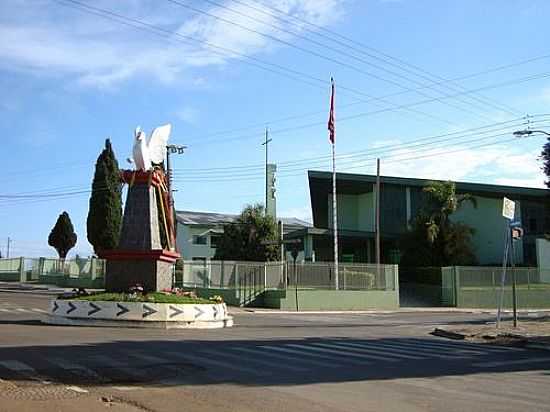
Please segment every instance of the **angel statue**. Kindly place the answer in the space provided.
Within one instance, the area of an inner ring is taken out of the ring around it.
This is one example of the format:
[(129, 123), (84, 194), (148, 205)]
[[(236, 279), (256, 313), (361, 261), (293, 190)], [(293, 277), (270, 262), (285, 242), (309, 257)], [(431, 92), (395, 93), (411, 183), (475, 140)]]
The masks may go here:
[(167, 143), (171, 132), (171, 124), (167, 124), (154, 129), (148, 141), (146, 141), (146, 135), (139, 126), (134, 130), (135, 140), (133, 148), (133, 159), (128, 159), (129, 162), (134, 164), (135, 170), (150, 171), (155, 165), (162, 164), (164, 161)]

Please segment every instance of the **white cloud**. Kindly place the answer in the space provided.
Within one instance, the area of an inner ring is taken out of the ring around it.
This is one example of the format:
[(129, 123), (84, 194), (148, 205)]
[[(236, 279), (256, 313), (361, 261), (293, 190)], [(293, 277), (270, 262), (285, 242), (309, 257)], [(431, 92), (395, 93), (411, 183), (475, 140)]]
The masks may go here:
[(292, 208), (285, 209), (280, 212), (277, 212), (278, 216), (285, 217), (292, 217), (300, 219), (311, 223), (312, 221), (311, 209), (308, 205), (308, 207), (304, 207)]
[[(0, 67), (6, 70), (27, 71), (37, 75), (72, 76), (82, 85), (108, 87), (138, 75), (151, 76), (162, 82), (170, 82), (182, 77), (180, 72), (197, 67), (226, 64), (239, 56), (221, 55), (210, 45), (189, 43), (177, 35), (168, 36), (164, 38), (88, 14), (47, 1), (19, 0), (0, 4)], [(156, 25), (169, 32), (176, 31), (182, 35), (189, 36), (247, 55), (253, 55), (273, 49), (278, 42), (260, 35), (207, 16), (194, 13), (170, 3), (159, 7), (158, 2), (147, 0), (116, 3), (109, 1), (93, 2), (92, 6), (113, 10), (117, 13)], [(222, 18), (269, 35), (291, 40), (292, 36), (279, 31), (269, 25), (282, 25), (282, 29), (300, 32), (303, 27), (282, 23), (269, 14), (269, 10), (262, 2), (254, 3), (255, 11), (231, 0), (225, 0), (223, 5), (264, 22), (258, 22), (235, 14), (222, 7), (209, 8), (199, 2), (196, 7)], [(339, 16), (342, 0), (265, 0), (266, 4), (317, 24), (326, 25)]]
[(199, 114), (197, 110), (191, 107), (187, 106), (185, 106), (176, 112), (176, 116), (181, 120), (186, 123), (190, 124), (194, 124), (197, 121)]
[[(518, 148), (500, 145), (496, 146), (473, 148), (466, 148), (459, 146), (449, 146), (444, 148), (428, 149), (421, 153), (413, 149), (403, 149), (390, 152), (384, 155), (381, 160), (381, 174), (387, 176), (393, 176), (430, 179), (481, 182), (515, 186), (536, 187), (544, 187), (544, 177), (537, 159), (540, 152), (536, 151), (525, 152)], [(373, 173), (373, 168), (371, 164), (367, 168), (359, 163), (353, 164), (348, 162), (347, 169), (343, 164), (340, 170), (358, 173)]]

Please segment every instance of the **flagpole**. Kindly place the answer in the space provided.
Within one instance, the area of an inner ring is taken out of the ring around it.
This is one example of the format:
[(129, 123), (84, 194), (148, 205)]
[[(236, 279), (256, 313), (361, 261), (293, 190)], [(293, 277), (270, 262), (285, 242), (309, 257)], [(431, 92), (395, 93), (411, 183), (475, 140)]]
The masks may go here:
[(331, 146), (332, 148), (332, 163), (333, 167), (332, 180), (332, 186), (333, 191), (332, 195), (333, 199), (333, 223), (334, 245), (334, 257), (335, 279), (335, 289), (338, 290), (339, 288), (339, 273), (338, 250), (338, 238), (337, 215), (337, 207), (336, 184), (336, 177), (335, 154), (335, 142), (333, 142)]
[(328, 124), (329, 136), (329, 140), (331, 144), (332, 154), (332, 195), (333, 229), (334, 251), (334, 256), (335, 290), (339, 290), (339, 273), (338, 250), (338, 238), (337, 205), (336, 182), (335, 148), (335, 120), (334, 109), (335, 87), (334, 80), (331, 76), (331, 85), (330, 108)]

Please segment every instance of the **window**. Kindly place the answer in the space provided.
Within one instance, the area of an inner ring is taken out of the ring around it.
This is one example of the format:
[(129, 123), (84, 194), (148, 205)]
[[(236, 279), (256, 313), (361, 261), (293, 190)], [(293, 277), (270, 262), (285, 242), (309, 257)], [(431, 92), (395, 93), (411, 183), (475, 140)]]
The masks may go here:
[(211, 248), (217, 248), (218, 245), (220, 241), (221, 236), (219, 235), (211, 235), (210, 240), (210, 244)]
[(206, 245), (207, 243), (207, 236), (193, 235), (192, 242), (193, 244), (198, 245)]

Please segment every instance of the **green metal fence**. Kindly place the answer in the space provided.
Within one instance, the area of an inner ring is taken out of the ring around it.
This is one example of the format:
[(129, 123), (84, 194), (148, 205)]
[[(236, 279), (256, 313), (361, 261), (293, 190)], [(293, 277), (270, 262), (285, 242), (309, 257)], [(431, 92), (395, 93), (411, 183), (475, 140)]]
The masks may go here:
[[(196, 290), (200, 294), (208, 295), (217, 294), (222, 295), (227, 303), (239, 305), (257, 304), (261, 305), (265, 291), (284, 291), (292, 289), (309, 290), (336, 290), (334, 264), (305, 262), (294, 265), (290, 262), (253, 262), (231, 261), (180, 261), (176, 265), (175, 286)], [(376, 265), (345, 263), (340, 263), (339, 268), (338, 290), (345, 291), (392, 291), (398, 294), (398, 270), (397, 265)]]
[(43, 284), (48, 284), (65, 287), (104, 288), (105, 260), (91, 258), (85, 259), (81, 258), (64, 260), (48, 258), (27, 258), (21, 257), (10, 259), (0, 259), (0, 280), (6, 281), (29, 282), (33, 282)]
[[(474, 267), (457, 266), (442, 268), (442, 303), (449, 306), (477, 308), (496, 308), (501, 290), (501, 284), (503, 271), (502, 267)], [(550, 272), (534, 267), (507, 268), (504, 283), (504, 305), (510, 308), (512, 304), (512, 282), (515, 275), (519, 308), (550, 308)]]

